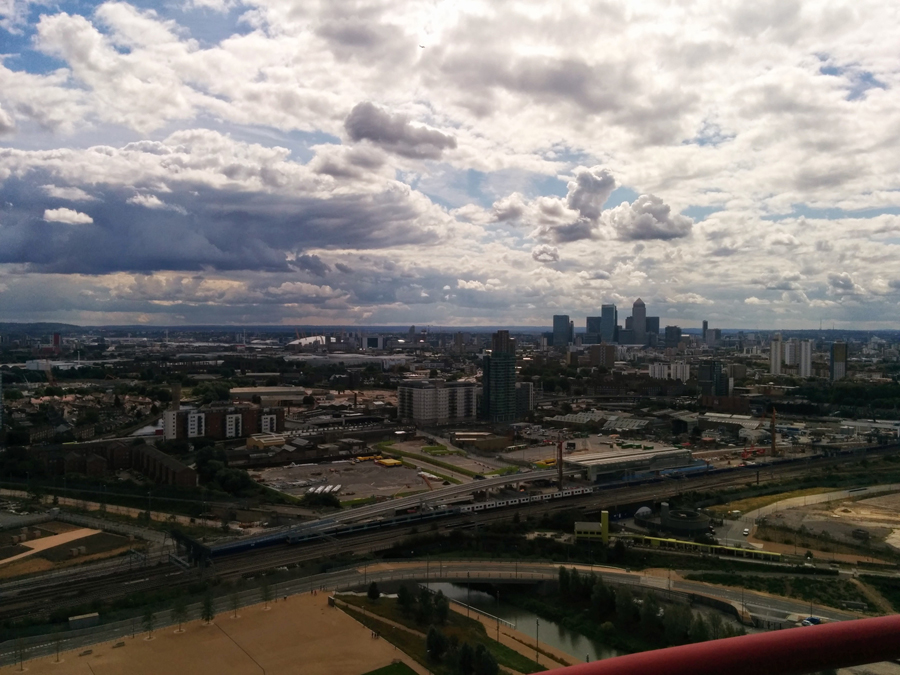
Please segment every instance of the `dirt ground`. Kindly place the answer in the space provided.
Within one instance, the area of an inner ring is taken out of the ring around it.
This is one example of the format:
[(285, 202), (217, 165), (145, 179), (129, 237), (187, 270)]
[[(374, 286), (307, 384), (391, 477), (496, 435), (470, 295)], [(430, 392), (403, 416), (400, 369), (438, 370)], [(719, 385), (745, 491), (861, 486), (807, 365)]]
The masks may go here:
[[(72, 529), (61, 523), (64, 532), (24, 542), (19, 548), (25, 549), (20, 553), (0, 560), (0, 578), (8, 578), (86, 563), (118, 555), (132, 548), (141, 548), (143, 544), (131, 542), (125, 537), (91, 529), (79, 528)], [(70, 549), (76, 546), (85, 546), (86, 550), (85, 554), (74, 558), (70, 557)], [(55, 523), (42, 524), (45, 531), (50, 532), (46, 527)]]
[[(90, 655), (79, 656), (80, 650), (61, 654), (62, 664), (55, 664), (55, 655), (26, 662), (26, 670), (34, 675), (65, 673), (69, 675), (157, 675), (161, 673), (189, 673), (193, 675), (243, 675), (264, 670), (269, 675), (304, 673), (304, 675), (360, 675), (400, 659), (422, 675), (427, 671), (383, 639), (371, 639), (370, 631), (339, 610), (327, 607), (327, 594), (292, 596), (288, 600), (269, 604), (269, 611), (258, 605), (241, 609), (236, 620), (229, 614), (219, 615), (211, 626), (197, 620), (184, 625), (184, 633), (177, 634), (173, 627), (156, 630), (152, 639), (146, 640), (146, 634), (122, 639), (124, 646), (115, 649), (113, 642), (94, 645)], [(6, 666), (0, 673), (19, 672), (18, 666)]]
[(338, 496), (343, 501), (375, 496), (389, 497), (395, 494), (427, 489), (427, 487), (414, 469), (403, 467), (386, 468), (369, 461), (353, 464), (348, 461), (313, 464), (292, 467), (286, 466), (253, 471), (252, 475), (261, 475), (268, 485), (285, 492), (299, 496), (305, 494), (310, 487), (323, 484), (343, 486)]

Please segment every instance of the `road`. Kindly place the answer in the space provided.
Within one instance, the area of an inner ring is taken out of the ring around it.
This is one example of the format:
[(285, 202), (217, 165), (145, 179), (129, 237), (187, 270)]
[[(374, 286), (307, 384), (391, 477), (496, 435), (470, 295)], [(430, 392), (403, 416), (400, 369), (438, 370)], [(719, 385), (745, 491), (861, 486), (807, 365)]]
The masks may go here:
[[(755, 523), (761, 517), (790, 508), (834, 501), (840, 499), (864, 497), (882, 493), (900, 490), (900, 484), (887, 484), (860, 488), (856, 488), (791, 498), (782, 500), (742, 515), (739, 519), (732, 521), (726, 519), (724, 527), (717, 535), (726, 545), (733, 545), (738, 542), (746, 547), (746, 538), (742, 533), (745, 528), (753, 529)], [(756, 548), (764, 548), (764, 545), (755, 545)]]

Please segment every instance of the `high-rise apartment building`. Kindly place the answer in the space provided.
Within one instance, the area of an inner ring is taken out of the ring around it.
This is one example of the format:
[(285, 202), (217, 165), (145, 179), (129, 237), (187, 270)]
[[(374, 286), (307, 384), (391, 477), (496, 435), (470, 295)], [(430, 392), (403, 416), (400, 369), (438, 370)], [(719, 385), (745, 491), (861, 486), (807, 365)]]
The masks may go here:
[(844, 378), (847, 372), (848, 352), (848, 344), (839, 341), (832, 344), (831, 349), (830, 376), (832, 381), (836, 381)]
[[(502, 330), (492, 335), (492, 353), (484, 357), (482, 385), (483, 389), (482, 406), (484, 418), (495, 423), (508, 423), (516, 420), (516, 348), (515, 340), (509, 337), (508, 331)], [(569, 317), (564, 317), (567, 324)], [(557, 338), (554, 334), (554, 345)], [(556, 321), (554, 316), (554, 329)]]
[(515, 384), (516, 402), (516, 414), (518, 419), (525, 417), (527, 413), (533, 410), (535, 406), (534, 384), (530, 382), (519, 382)]
[(425, 425), (437, 425), (474, 422), (476, 418), (476, 385), (472, 382), (446, 382), (440, 379), (406, 381), (398, 387), (398, 419)]
[(782, 371), (783, 355), (784, 351), (782, 338), (780, 333), (775, 333), (772, 338), (770, 345), (770, 374), (775, 375), (780, 375)]
[(812, 358), (813, 344), (811, 340), (802, 340), (799, 344), (799, 376), (802, 378), (808, 378), (812, 376)]
[(560, 349), (565, 349), (568, 345), (574, 341), (571, 332), (571, 323), (568, 315), (553, 315), (553, 347)]
[(798, 339), (794, 338), (787, 340), (784, 344), (784, 365), (790, 366), (799, 365), (800, 355), (800, 344)]
[(612, 368), (615, 364), (617, 353), (616, 345), (603, 343), (603, 344), (590, 346), (588, 351), (591, 366), (596, 367)]
[(730, 380), (722, 362), (713, 360), (701, 362), (698, 369), (698, 384), (703, 395), (710, 396), (728, 396), (730, 393)]
[(632, 316), (632, 328), (634, 332), (634, 344), (645, 345), (647, 341), (647, 333), (646, 326), (647, 320), (645, 303), (639, 298), (633, 303)]
[(613, 343), (617, 341), (617, 334), (618, 322), (617, 309), (615, 304), (604, 304), (601, 308), (601, 336), (602, 342), (609, 343)]

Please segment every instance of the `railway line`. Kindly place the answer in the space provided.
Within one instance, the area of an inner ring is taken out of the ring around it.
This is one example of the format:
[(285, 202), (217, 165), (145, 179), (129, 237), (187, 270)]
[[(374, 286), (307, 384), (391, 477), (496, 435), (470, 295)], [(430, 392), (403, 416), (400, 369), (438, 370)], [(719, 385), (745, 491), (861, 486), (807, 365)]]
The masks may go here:
[(35, 578), (34, 583), (23, 585), (19, 582), (0, 584), (0, 620), (47, 616), (54, 608), (88, 604), (94, 600), (111, 601), (137, 592), (186, 585), (208, 572), (227, 582), (283, 567), (316, 561), (335, 554), (362, 554), (384, 550), (411, 535), (411, 528), (435, 524), (442, 529), (471, 524), (485, 524), (509, 519), (515, 511), (524, 516), (573, 508), (589, 511), (618, 508), (643, 501), (670, 498), (687, 490), (705, 490), (722, 489), (757, 481), (761, 484), (802, 475), (830, 466), (854, 460), (850, 457), (841, 456), (783, 465), (762, 465), (730, 473), (667, 479), (662, 482), (602, 489), (583, 496), (468, 513), (455, 513), (419, 523), (415, 521), (347, 534), (323, 535), (319, 538), (293, 544), (283, 544), (217, 557), (208, 571), (188, 571), (168, 562), (126, 570), (104, 570), (102, 575), (92, 576), (89, 568), (82, 577), (55, 580)]

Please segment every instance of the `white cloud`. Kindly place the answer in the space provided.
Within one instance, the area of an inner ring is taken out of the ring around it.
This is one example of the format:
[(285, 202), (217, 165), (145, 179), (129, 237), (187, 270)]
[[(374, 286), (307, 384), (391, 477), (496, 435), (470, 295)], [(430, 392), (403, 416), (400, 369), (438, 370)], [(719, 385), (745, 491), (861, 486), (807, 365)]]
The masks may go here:
[(63, 187), (52, 185), (44, 185), (40, 188), (50, 197), (71, 201), (95, 201), (98, 199), (82, 189), (77, 187)]
[(48, 209), (44, 211), (43, 220), (50, 222), (57, 222), (69, 224), (88, 224), (93, 223), (92, 217), (84, 213), (67, 208), (60, 208), (56, 209)]

